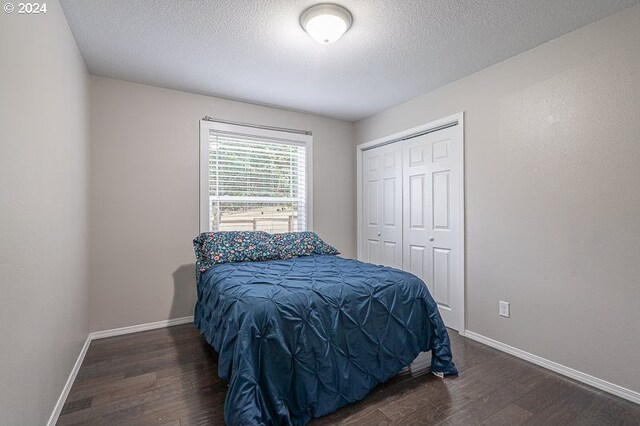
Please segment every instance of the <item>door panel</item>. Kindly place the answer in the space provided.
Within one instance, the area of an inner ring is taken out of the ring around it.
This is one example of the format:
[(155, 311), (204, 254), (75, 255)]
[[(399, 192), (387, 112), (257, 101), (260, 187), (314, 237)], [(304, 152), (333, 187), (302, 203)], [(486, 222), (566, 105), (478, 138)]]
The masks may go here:
[(367, 262), (377, 264), (380, 260), (380, 244), (379, 240), (367, 240), (367, 244), (366, 251), (367, 254), (366, 259)]
[(424, 208), (425, 184), (425, 174), (416, 175), (410, 176), (408, 180), (409, 184), (409, 198), (408, 202), (409, 206), (409, 219), (408, 224), (411, 229), (425, 229), (426, 223), (426, 212)]
[(447, 159), (449, 155), (449, 149), (450, 141), (446, 139), (442, 140), (436, 141), (431, 145), (433, 146), (432, 151), (432, 162), (436, 162), (442, 160)]
[(397, 226), (398, 224), (396, 221), (396, 203), (395, 205), (396, 197), (395, 195), (397, 186), (397, 181), (395, 177), (384, 179), (384, 192), (383, 196), (384, 202), (384, 226)]
[(443, 248), (439, 248), (433, 247), (433, 275), (432, 279), (433, 283), (433, 296), (440, 307), (450, 308), (449, 294), (450, 290), (450, 254), (451, 250)]
[(433, 173), (432, 178), (433, 187), (432, 194), (432, 206), (433, 228), (440, 230), (449, 230), (450, 226), (450, 171), (448, 170)]
[(380, 213), (381, 159), (380, 152), (371, 151), (363, 153), (363, 184), (365, 188), (363, 192), (363, 209), (362, 213), (363, 217), (364, 261), (376, 264), (380, 262), (380, 232), (381, 224), (379, 220)]
[[(419, 277), (423, 277), (427, 276), (428, 272), (428, 262), (426, 258), (428, 252), (426, 246), (410, 245), (409, 250), (409, 263), (405, 269), (410, 272)], [(433, 286), (431, 280), (425, 281), (431, 293), (433, 291)]]
[(378, 203), (378, 181), (367, 181), (368, 208), (364, 211), (366, 211), (367, 223), (372, 226), (378, 226), (378, 213), (377, 209)]
[(383, 250), (384, 251), (383, 255), (384, 263), (385, 265), (400, 269), (402, 268), (401, 248), (401, 244), (391, 241), (384, 241)]
[(396, 147), (389, 146), (380, 148), (383, 150), (384, 166), (385, 169), (395, 169), (397, 164), (400, 163), (396, 159)]
[[(457, 136), (456, 128), (448, 128), (404, 141), (403, 172), (404, 198), (404, 218), (409, 225), (404, 229), (403, 236), (404, 269), (413, 273), (424, 281), (438, 304), (440, 312), (446, 325), (455, 329), (459, 329), (463, 286), (458, 277), (460, 257), (459, 220), (459, 156), (462, 141)], [(419, 259), (415, 247), (424, 247), (424, 256)], [(422, 217), (426, 226), (419, 226)]]
[(366, 242), (365, 261), (370, 263), (381, 264), (398, 268), (402, 268), (402, 147), (398, 145), (388, 145), (363, 152), (363, 181), (366, 185), (366, 190), (363, 194), (363, 210), (364, 221), (363, 238)]
[(425, 146), (416, 146), (409, 149), (409, 166), (416, 166), (424, 164), (425, 152)]

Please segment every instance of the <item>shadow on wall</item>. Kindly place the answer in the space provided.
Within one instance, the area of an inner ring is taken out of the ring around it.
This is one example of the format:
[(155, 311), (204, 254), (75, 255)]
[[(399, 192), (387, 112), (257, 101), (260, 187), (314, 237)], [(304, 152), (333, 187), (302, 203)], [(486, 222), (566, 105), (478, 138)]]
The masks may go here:
[(193, 315), (196, 299), (196, 290), (195, 263), (180, 265), (172, 274), (174, 285), (174, 294), (171, 308), (169, 316), (170, 319), (180, 318)]

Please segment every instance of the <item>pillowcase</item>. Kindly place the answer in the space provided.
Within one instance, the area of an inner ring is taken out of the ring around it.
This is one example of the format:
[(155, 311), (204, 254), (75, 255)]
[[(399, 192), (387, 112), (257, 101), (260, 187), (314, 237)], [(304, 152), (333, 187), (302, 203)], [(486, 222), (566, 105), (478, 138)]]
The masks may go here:
[(193, 240), (194, 249), (196, 257), (196, 273), (198, 281), (201, 274), (217, 264), (223, 263), (280, 259), (290, 259), (294, 257), (311, 255), (315, 254), (322, 255), (335, 255), (340, 254), (336, 249), (323, 241), (313, 232), (295, 232), (275, 234), (271, 234), (261, 231), (221, 231), (202, 233)]
[(317, 234), (313, 232), (291, 232), (287, 233), (273, 234), (272, 237), (274, 249), (277, 250), (277, 257), (281, 259), (289, 259), (295, 257), (315, 254), (322, 255), (336, 255), (340, 253), (337, 250), (319, 238)]
[(210, 232), (202, 233), (193, 240), (194, 249), (196, 257), (196, 268), (198, 275), (204, 272), (213, 266), (220, 263), (269, 260), (276, 258), (276, 251), (272, 249), (271, 240), (271, 235), (265, 232), (259, 231), (221, 231), (219, 232)]

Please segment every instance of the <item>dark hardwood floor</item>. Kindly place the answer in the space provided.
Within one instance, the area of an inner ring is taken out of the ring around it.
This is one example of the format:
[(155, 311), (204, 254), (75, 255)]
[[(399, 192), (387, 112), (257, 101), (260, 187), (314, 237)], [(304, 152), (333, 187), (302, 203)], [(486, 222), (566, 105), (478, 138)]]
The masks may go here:
[[(363, 400), (345, 407), (332, 414), (312, 421), (311, 425), (349, 424), (354, 425), (519, 425), (640, 425), (640, 406), (589, 387), (460, 336), (451, 330), (452, 349), (455, 361), (461, 372), (460, 376), (440, 379), (428, 373), (429, 355), (423, 354), (407, 369), (391, 380), (377, 387)], [(58, 425), (196, 425), (223, 424), (223, 409), (226, 386), (217, 376), (217, 355), (204, 341), (192, 324), (93, 341), (59, 419)]]

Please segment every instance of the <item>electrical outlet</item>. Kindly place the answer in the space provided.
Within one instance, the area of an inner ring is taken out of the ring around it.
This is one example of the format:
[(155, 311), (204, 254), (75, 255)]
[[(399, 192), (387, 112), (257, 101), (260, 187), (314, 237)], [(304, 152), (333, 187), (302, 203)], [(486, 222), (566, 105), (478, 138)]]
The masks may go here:
[(509, 318), (510, 316), (510, 302), (500, 301), (499, 304), (499, 315), (505, 317)]

